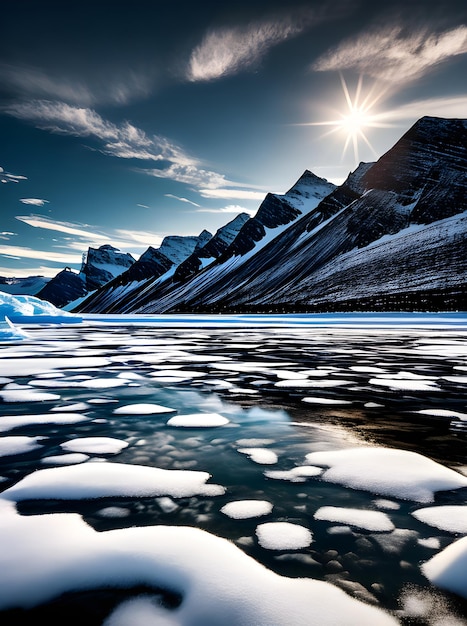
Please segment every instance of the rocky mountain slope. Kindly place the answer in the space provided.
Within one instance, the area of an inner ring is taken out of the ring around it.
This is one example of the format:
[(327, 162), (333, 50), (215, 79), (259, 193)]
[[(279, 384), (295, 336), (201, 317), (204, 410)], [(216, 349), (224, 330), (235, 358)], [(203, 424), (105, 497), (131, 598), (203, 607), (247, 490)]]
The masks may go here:
[(97, 291), (75, 309), (81, 311), (107, 313), (128, 313), (143, 305), (147, 299), (158, 298), (169, 292), (181, 288), (189, 281), (205, 275), (203, 271), (213, 267), (226, 267), (232, 259), (241, 264), (256, 254), (273, 239), (299, 218), (315, 208), (323, 198), (335, 189), (335, 185), (306, 171), (292, 188), (285, 194), (267, 194), (254, 217), (249, 218), (247, 214), (241, 214), (223, 227), (203, 246), (199, 246), (188, 258), (177, 266), (169, 267), (165, 272), (157, 271), (150, 276), (133, 278), (136, 264), (131, 270)]
[(51, 279), (47, 283), (36, 295), (40, 298), (48, 301), (58, 307), (64, 307), (70, 302), (85, 296), (90, 292), (105, 284), (113, 278), (123, 272), (134, 264), (135, 260), (130, 254), (124, 253), (111, 245), (105, 244), (96, 249), (90, 247), (84, 257), (80, 272), (76, 273), (69, 268), (64, 269)]
[[(309, 192), (318, 179), (308, 171), (285, 196), (267, 195), (254, 218), (245, 222), (235, 239), (219, 257), (195, 272), (170, 276), (164, 275), (136, 290), (122, 308), (113, 303), (113, 311), (144, 313), (175, 312), (371, 310), (442, 310), (467, 308), (467, 121), (426, 117), (421, 119), (384, 155), (375, 164), (363, 164), (338, 188), (326, 188), (323, 180), (320, 193)], [(94, 308), (87, 303), (81, 311), (106, 312), (105, 308)]]

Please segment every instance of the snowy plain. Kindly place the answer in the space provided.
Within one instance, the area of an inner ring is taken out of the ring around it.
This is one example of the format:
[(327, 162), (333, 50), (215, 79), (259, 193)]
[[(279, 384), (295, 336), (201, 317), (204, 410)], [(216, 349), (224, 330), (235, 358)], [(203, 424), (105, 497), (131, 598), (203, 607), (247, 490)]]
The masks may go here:
[(73, 616), (91, 626), (206, 626), (229, 625), (294, 626), (417, 624), (431, 626), (467, 624), (467, 466), (466, 439), (467, 317), (462, 314), (275, 316), (169, 316), (73, 317), (33, 298), (0, 294), (0, 619), (2, 624), (64, 623)]

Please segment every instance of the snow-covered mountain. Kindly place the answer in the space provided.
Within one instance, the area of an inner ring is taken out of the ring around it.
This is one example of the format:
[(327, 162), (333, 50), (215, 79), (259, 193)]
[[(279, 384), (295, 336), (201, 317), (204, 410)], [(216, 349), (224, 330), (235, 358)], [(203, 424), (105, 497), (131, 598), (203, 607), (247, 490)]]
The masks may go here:
[(242, 213), (216, 232), (214, 236), (203, 246), (198, 246), (186, 260), (162, 273), (157, 272), (143, 280), (139, 278), (128, 284), (135, 267), (129, 272), (122, 275), (119, 280), (109, 283), (79, 305), (76, 310), (92, 312), (106, 312), (128, 313), (138, 307), (143, 306), (147, 299), (159, 298), (179, 287), (182, 288), (189, 278), (195, 279), (199, 276), (204, 275), (203, 270), (213, 267), (229, 267), (229, 260), (235, 259), (237, 264), (241, 264), (258, 251), (300, 217), (313, 210), (323, 198), (335, 189), (335, 185), (306, 170), (295, 185), (285, 195), (267, 194), (254, 217), (249, 217), (246, 213)]
[(85, 297), (90, 292), (95, 290), (123, 272), (134, 264), (135, 260), (130, 254), (122, 252), (113, 246), (106, 244), (97, 248), (90, 247), (84, 256), (80, 272), (76, 273), (69, 268), (62, 270), (45, 285), (36, 295), (40, 298), (50, 302), (57, 307), (63, 307), (76, 299)]
[(28, 277), (0, 277), (0, 291), (14, 295), (30, 295), (35, 296), (50, 280), (50, 278), (42, 276), (30, 276)]
[(125, 307), (127, 302), (131, 303), (136, 292), (153, 282), (163, 275), (172, 276), (176, 268), (187, 259), (195, 255), (200, 254), (203, 249), (213, 238), (212, 234), (205, 229), (197, 236), (166, 236), (161, 243), (160, 247), (156, 249), (150, 246), (131, 267), (121, 273), (84, 299), (76, 308), (88, 307), (94, 310), (101, 310), (121, 312)]
[[(143, 313), (174, 312), (270, 311), (467, 309), (467, 121), (424, 117), (417, 122), (393, 147), (374, 164), (361, 164), (340, 187), (335, 188), (307, 171), (285, 196), (268, 194), (254, 217), (245, 222), (235, 238), (220, 256), (190, 273), (165, 274), (138, 287), (122, 307), (112, 300), (112, 311)], [(80, 311), (107, 312), (106, 306), (92, 307), (89, 301)]]

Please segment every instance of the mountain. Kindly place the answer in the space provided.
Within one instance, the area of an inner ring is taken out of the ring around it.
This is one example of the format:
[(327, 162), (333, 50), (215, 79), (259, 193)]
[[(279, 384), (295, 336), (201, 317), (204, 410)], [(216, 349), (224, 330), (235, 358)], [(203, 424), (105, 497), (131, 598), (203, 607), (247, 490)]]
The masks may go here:
[[(389, 151), (375, 163), (361, 164), (340, 187), (333, 188), (307, 171), (285, 196), (268, 194), (254, 217), (246, 221), (235, 238), (220, 256), (197, 270), (164, 277), (140, 286), (122, 308), (114, 300), (113, 311), (140, 313), (185, 312), (233, 312), (375, 310), (465, 310), (467, 303), (467, 120), (424, 117), (414, 124)], [(106, 312), (105, 308), (85, 306), (81, 311)]]
[(128, 313), (145, 304), (147, 299), (160, 298), (162, 303), (164, 296), (177, 288), (182, 289), (188, 279), (195, 279), (207, 269), (220, 264), (223, 268), (233, 260), (236, 265), (243, 263), (296, 220), (316, 207), (324, 197), (335, 189), (335, 185), (306, 170), (295, 185), (285, 194), (267, 194), (255, 216), (250, 218), (245, 212), (239, 215), (219, 230), (204, 246), (200, 246), (183, 262), (163, 273), (158, 272), (130, 284), (130, 276), (134, 269), (103, 287), (77, 307), (75, 311), (115, 313)]
[(85, 297), (90, 292), (105, 284), (110, 280), (124, 271), (136, 261), (130, 254), (122, 252), (113, 246), (106, 244), (97, 248), (90, 247), (84, 256), (80, 273), (73, 272), (69, 267), (62, 270), (45, 285), (36, 295), (40, 298), (49, 302), (58, 307), (63, 307), (74, 300)]
[(150, 246), (131, 267), (103, 285), (99, 289), (74, 308), (88, 307), (94, 310), (105, 310), (109, 312), (123, 312), (127, 302), (132, 302), (135, 293), (142, 287), (151, 284), (163, 275), (173, 275), (174, 270), (188, 258), (200, 254), (203, 249), (213, 238), (212, 234), (205, 229), (197, 236), (166, 236), (157, 250)]
[(0, 291), (14, 295), (31, 295), (35, 296), (49, 281), (51, 279), (43, 276), (31, 276), (29, 277), (0, 277)]

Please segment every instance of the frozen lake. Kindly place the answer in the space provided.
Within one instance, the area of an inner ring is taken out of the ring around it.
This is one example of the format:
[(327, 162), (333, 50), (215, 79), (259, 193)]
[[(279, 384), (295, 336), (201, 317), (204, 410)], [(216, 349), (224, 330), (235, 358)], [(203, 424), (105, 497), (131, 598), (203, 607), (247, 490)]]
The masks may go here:
[[(434, 626), (467, 624), (467, 568), (444, 580), (430, 561), (467, 533), (467, 317), (461, 314), (351, 315), (86, 317), (78, 323), (38, 324), (23, 318), (24, 339), (0, 343), (0, 618), (2, 624), (62, 624), (71, 618), (88, 625), (198, 625), (245, 624), (308, 626), (334, 623), (379, 625), (394, 623)], [(327, 584), (301, 591), (298, 579)], [(450, 594), (457, 579), (466, 593)], [(190, 528), (207, 531), (190, 539)], [(333, 588), (345, 591), (334, 599)]]

